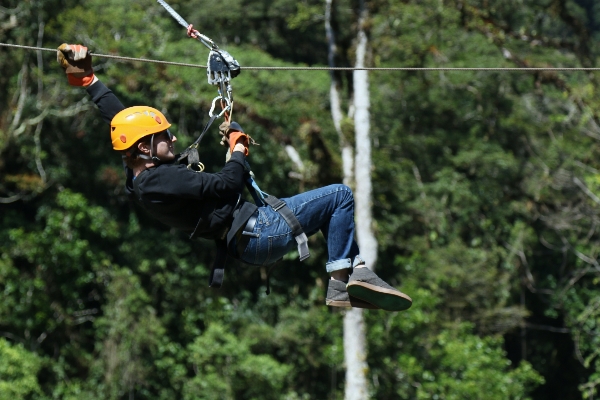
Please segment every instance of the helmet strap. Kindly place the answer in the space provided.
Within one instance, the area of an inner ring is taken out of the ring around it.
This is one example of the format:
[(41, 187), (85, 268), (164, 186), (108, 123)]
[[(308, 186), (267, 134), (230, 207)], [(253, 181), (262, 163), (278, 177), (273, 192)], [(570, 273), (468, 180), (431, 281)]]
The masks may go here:
[(142, 153), (138, 150), (137, 149), (132, 152), (128, 151), (125, 155), (122, 155), (122, 158), (125, 159), (129, 157), (135, 156), (136, 159), (139, 159), (150, 160), (155, 163), (158, 164), (162, 163), (162, 160), (153, 154), (153, 143), (154, 135), (155, 134), (151, 135), (150, 150), (150, 154), (149, 156), (145, 154)]
[(152, 134), (151, 137), (150, 158), (154, 163), (158, 164), (162, 163), (162, 159), (161, 161), (157, 156), (153, 155), (153, 149), (154, 147), (153, 142), (155, 134)]

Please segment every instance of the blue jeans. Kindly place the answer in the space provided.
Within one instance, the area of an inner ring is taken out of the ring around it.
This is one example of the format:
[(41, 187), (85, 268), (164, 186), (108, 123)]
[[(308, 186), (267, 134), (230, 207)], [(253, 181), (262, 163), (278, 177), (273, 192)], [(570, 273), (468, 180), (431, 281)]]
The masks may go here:
[[(354, 220), (354, 201), (352, 192), (349, 187), (341, 184), (336, 184), (282, 199), (293, 212), (302, 226), (305, 233), (309, 236), (321, 231), (326, 239), (328, 251), (328, 261), (326, 265), (327, 272), (350, 268), (363, 262), (359, 255), (359, 250), (354, 238), (355, 229)], [(297, 248), (297, 244), (288, 225), (278, 212), (274, 211), (270, 206), (266, 206), (258, 208), (258, 216), (253, 232), (259, 236), (251, 238), (244, 252), (240, 258), (247, 263), (257, 265), (268, 265), (280, 259), (287, 253)]]

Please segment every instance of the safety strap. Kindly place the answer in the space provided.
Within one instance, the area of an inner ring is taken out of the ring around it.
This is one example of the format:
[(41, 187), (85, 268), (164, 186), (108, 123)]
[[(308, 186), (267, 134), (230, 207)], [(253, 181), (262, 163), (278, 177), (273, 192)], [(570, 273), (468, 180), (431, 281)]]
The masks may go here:
[(224, 240), (215, 240), (216, 250), (216, 257), (213, 263), (210, 274), (209, 279), (209, 287), (217, 289), (221, 287), (222, 285), (227, 256), (227, 242)]
[(200, 143), (206, 133), (209, 129), (212, 124), (219, 115), (212, 115), (209, 120), (206, 124), (202, 132), (195, 142), (191, 144), (188, 148), (179, 155), (177, 162), (180, 163), (185, 160), (188, 168), (194, 170), (201, 173), (204, 169), (204, 165), (200, 162), (199, 158), (198, 149)]
[(281, 262), (282, 258), (281, 258), (278, 260), (270, 266), (267, 272), (266, 277), (266, 289), (265, 291), (266, 295), (269, 295), (271, 291), (270, 288), (270, 276), (275, 266)]
[(308, 240), (306, 235), (303, 230), (301, 225), (292, 211), (286, 204), (285, 202), (273, 196), (269, 196), (263, 198), (265, 203), (269, 205), (281, 215), (291, 229), (298, 246), (299, 257), (300, 261), (307, 259), (310, 255), (308, 247)]
[(248, 173), (245, 183), (246, 187), (248, 191), (251, 195), (253, 199), (255, 204), (259, 207), (265, 205), (264, 199), (267, 194), (261, 190), (254, 178), (254, 174), (251, 169), (249, 163), (245, 160), (245, 166)]

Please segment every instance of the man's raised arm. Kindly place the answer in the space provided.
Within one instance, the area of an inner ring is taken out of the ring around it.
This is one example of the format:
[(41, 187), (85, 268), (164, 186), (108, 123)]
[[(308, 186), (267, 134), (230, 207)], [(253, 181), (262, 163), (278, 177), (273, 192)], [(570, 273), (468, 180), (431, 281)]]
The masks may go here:
[(118, 98), (95, 76), (92, 65), (92, 57), (87, 47), (76, 44), (68, 44), (64, 43), (57, 48), (57, 60), (66, 73), (70, 85), (82, 87), (86, 88), (92, 99), (99, 109), (103, 120), (109, 125), (114, 116), (125, 108)]

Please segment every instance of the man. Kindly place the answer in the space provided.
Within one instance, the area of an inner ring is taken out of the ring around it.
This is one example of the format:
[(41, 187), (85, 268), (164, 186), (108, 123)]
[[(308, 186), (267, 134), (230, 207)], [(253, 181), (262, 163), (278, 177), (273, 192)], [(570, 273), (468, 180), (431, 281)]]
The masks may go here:
[[(189, 233), (192, 238), (197, 236), (213, 240), (234, 258), (253, 265), (267, 265), (273, 263), (295, 248), (297, 239), (290, 218), (299, 222), (300, 230), (309, 236), (321, 231), (327, 242), (329, 260), (325, 266), (331, 277), (328, 287), (326, 305), (340, 307), (355, 307), (398, 311), (408, 309), (412, 303), (410, 297), (391, 287), (365, 266), (354, 238), (354, 202), (351, 190), (346, 185), (332, 185), (283, 199), (276, 205), (257, 206), (241, 198), (247, 174), (245, 159), (248, 154), (248, 137), (238, 123), (232, 122), (226, 137), (229, 143), (230, 158), (221, 171), (213, 174), (195, 171), (177, 162), (174, 146), (177, 139), (168, 129), (171, 125), (159, 110), (146, 106), (124, 107), (114, 94), (93, 73), (91, 56), (85, 46), (63, 44), (58, 48), (57, 59), (65, 71), (70, 85), (85, 87), (100, 111), (102, 117), (110, 126), (113, 149), (121, 153), (125, 165), (126, 179), (126, 190), (130, 198), (155, 218), (169, 226)], [(281, 208), (289, 210), (293, 217), (286, 217)]]

